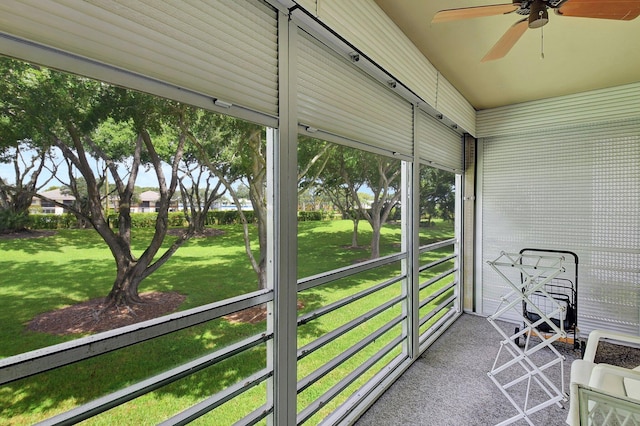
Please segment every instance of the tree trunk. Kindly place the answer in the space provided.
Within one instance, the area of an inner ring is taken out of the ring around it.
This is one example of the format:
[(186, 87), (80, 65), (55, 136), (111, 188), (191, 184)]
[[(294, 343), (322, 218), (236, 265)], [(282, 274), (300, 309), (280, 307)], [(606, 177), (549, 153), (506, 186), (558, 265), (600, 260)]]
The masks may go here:
[(138, 294), (138, 287), (140, 280), (136, 280), (132, 277), (127, 277), (126, 279), (114, 282), (113, 286), (106, 299), (106, 306), (129, 306), (133, 304), (140, 304), (142, 301)]
[[(258, 220), (257, 226), (258, 230), (259, 250), (260, 252), (258, 264), (258, 272), (257, 270), (259, 285), (259, 289), (265, 289), (267, 286), (267, 270), (266, 266), (267, 248), (268, 244), (267, 239), (267, 214), (266, 203), (254, 203), (254, 212), (257, 216)], [(262, 200), (266, 199), (266, 194), (261, 194), (261, 198)], [(259, 187), (263, 189), (263, 186)]]
[(265, 259), (261, 259), (258, 275), (259, 287), (260, 290), (268, 288), (267, 287), (267, 271)]
[(380, 242), (381, 224), (379, 220), (374, 220), (372, 226), (371, 254), (371, 259), (375, 259), (380, 257)]
[(106, 299), (106, 306), (128, 306), (134, 304), (138, 304), (142, 303), (142, 299), (138, 296), (138, 288), (144, 277), (145, 268), (137, 262), (128, 256), (127, 256), (116, 261), (117, 267), (117, 275), (111, 290)]
[(204, 235), (206, 224), (207, 215), (206, 212), (200, 211), (192, 211), (191, 217), (191, 221), (190, 226), (192, 227), (194, 235)]
[(33, 197), (36, 192), (26, 191), (16, 195), (14, 199), (13, 208), (15, 213), (28, 213), (30, 207), (33, 201)]
[(358, 242), (358, 233), (359, 219), (353, 219), (353, 226), (352, 239), (351, 248), (355, 248), (359, 247)]

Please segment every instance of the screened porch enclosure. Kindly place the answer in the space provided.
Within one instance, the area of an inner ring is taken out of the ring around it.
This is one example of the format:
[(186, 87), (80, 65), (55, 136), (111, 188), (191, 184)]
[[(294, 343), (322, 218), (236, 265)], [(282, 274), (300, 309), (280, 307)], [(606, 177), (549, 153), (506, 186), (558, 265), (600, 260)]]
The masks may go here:
[[(460, 230), (455, 221), (460, 207), (459, 182), (463, 166), (461, 133), (440, 122), (432, 108), (419, 108), (385, 81), (374, 78), (316, 34), (313, 27), (290, 19), (289, 10), (278, 3), (248, 2), (182, 3), (160, 5), (88, 3), (4, 4), (4, 15), (14, 18), (3, 23), (2, 54), (25, 62), (38, 77), (43, 70), (30, 64), (51, 68), (53, 77), (89, 85), (88, 79), (128, 90), (132, 99), (145, 94), (155, 96), (154, 102), (184, 105), (191, 113), (191, 138), (204, 138), (203, 123), (232, 123), (259, 136), (246, 161), (260, 153), (245, 181), (264, 190), (256, 200), (265, 203), (259, 249), (265, 288), (252, 290), (250, 275), (237, 275), (234, 293), (213, 289), (195, 305), (156, 319), (47, 346), (35, 346), (2, 359), (2, 382), (9, 395), (3, 416), (21, 423), (131, 422), (177, 424), (196, 422), (222, 424), (350, 422), (383, 388), (379, 385), (392, 381), (461, 313)], [(325, 176), (311, 167), (306, 184), (325, 190), (337, 188), (334, 206), (344, 189), (351, 204), (342, 211), (343, 221), (359, 220), (359, 241), (344, 249), (341, 235), (349, 235), (348, 228), (333, 238), (340, 245), (313, 243), (313, 233), (334, 232), (336, 227), (298, 223), (299, 172), (307, 168), (306, 152), (332, 164), (332, 172)], [(431, 218), (416, 189), (437, 178), (440, 186), (431, 198), (444, 188), (447, 218), (440, 234), (420, 226), (420, 216)], [(254, 326), (230, 323), (231, 316), (265, 308), (265, 319)], [(52, 396), (56, 401), (51, 407), (35, 413), (28, 408)], [(128, 373), (103, 375), (123, 359)], [(229, 260), (230, 254), (211, 252), (211, 265)], [(214, 284), (229, 273), (212, 271)], [(360, 190), (370, 193), (370, 201), (360, 200)], [(73, 371), (78, 383), (63, 379)], [(377, 110), (362, 109), (361, 105), (378, 105)], [(153, 365), (141, 362), (152, 353)], [(79, 81), (56, 70), (79, 75)], [(301, 150), (308, 139), (312, 141), (309, 150)], [(307, 14), (299, 18), (313, 25)], [(341, 164), (356, 161), (343, 171)], [(79, 384), (96, 382), (90, 389)], [(188, 266), (181, 275), (190, 276)]]
[[(154, 101), (184, 105), (200, 117), (227, 117), (257, 135), (258, 165), (242, 182), (259, 182), (264, 210), (263, 231), (248, 227), (249, 242), (237, 231), (238, 251), (246, 263), (243, 244), (256, 256), (264, 286), (254, 286), (252, 274), (238, 274), (235, 293), (211, 292), (169, 315), (100, 333), (54, 340), (50, 344), (30, 343), (22, 350), (0, 354), (0, 387), (4, 396), (2, 419), (47, 424), (130, 422), (157, 424), (354, 424), (420, 358), (465, 312), (486, 316), (494, 313), (506, 288), (486, 264), (504, 251), (515, 252), (527, 247), (575, 251), (579, 257), (578, 324), (581, 337), (596, 327), (640, 334), (640, 111), (640, 84), (480, 111), (473, 108), (371, 0), (352, 1), (231, 0), (180, 2), (36, 0), (3, 2), (0, 6), (0, 56), (153, 97)], [(157, 362), (150, 371), (127, 373), (87, 395), (67, 377), (90, 383), (94, 371), (114, 368), (124, 358), (135, 371), (136, 358), (155, 357)], [(302, 197), (315, 206), (323, 196), (331, 200), (342, 227), (303, 222)], [(228, 316), (261, 308), (265, 318), (253, 326), (230, 324)], [(192, 268), (235, 261), (227, 249), (213, 253)], [(46, 383), (64, 382), (65, 395), (56, 395)], [(176, 343), (193, 340), (193, 351), (176, 350)], [(210, 271), (213, 278), (229, 275), (230, 268)], [(180, 275), (190, 277), (188, 260)]]

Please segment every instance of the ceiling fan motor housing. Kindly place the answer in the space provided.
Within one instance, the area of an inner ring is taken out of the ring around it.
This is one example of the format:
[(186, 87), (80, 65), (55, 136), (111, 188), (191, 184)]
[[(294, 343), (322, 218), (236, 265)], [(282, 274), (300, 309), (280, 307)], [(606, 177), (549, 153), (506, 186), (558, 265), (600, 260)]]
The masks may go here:
[[(532, 6), (537, 0), (525, 0), (521, 1), (513, 1), (514, 6), (520, 6), (516, 13), (525, 16), (529, 16), (531, 12)], [(561, 4), (566, 2), (568, 0), (541, 0), (548, 8), (557, 9)]]
[(534, 0), (530, 7), (530, 13), (528, 19), (528, 27), (532, 29), (539, 28), (547, 24), (549, 20), (547, 8), (547, 4), (542, 0)]

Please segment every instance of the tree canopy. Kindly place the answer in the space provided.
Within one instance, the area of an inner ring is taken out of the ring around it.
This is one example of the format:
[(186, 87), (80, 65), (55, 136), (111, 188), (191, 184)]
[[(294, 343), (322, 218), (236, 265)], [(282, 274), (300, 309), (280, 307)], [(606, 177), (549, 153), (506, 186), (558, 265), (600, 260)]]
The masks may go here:
[(420, 198), (420, 216), (426, 219), (428, 226), (433, 218), (440, 218), (444, 220), (451, 220), (454, 218), (455, 200), (455, 181), (453, 173), (443, 170), (423, 165), (420, 169), (420, 190), (419, 194)]
[[(0, 72), (3, 76), (2, 109), (0, 132), (0, 146), (5, 153), (28, 140), (35, 151), (45, 153), (58, 148), (67, 166), (67, 176), (63, 177), (58, 173), (55, 177), (81, 202), (73, 206), (65, 206), (92, 226), (109, 246), (116, 264), (116, 278), (108, 297), (113, 304), (138, 303), (138, 287), (141, 281), (165, 263), (189, 235), (179, 238), (157, 258), (168, 228), (167, 218), (170, 201), (178, 184), (177, 165), (182, 157), (186, 139), (176, 123), (185, 107), (178, 103), (88, 79), (5, 58), (0, 58)], [(157, 210), (156, 231), (151, 241), (140, 257), (135, 257), (131, 250), (131, 207), (137, 176), (142, 166), (153, 168), (158, 180), (160, 197)], [(114, 230), (109, 225), (103, 206), (104, 195), (102, 188), (108, 174), (113, 183), (114, 191), (118, 199), (118, 229)], [(167, 179), (162, 168), (163, 158), (172, 163), (171, 176)], [(28, 199), (35, 195), (32, 190)]]
[[(266, 129), (260, 125), (136, 91), (6, 58), (0, 58), (0, 161), (15, 165), (15, 183), (0, 176), (0, 231), (4, 216), (11, 215), (15, 227), (27, 212), (33, 197), (43, 197), (38, 191), (52, 182), (74, 196), (77, 203), (64, 206), (98, 232), (111, 250), (116, 264), (117, 276), (108, 297), (116, 304), (137, 302), (139, 283), (164, 264), (186, 240), (205, 226), (206, 213), (220, 197), (231, 197), (244, 226), (245, 250), (262, 289), (266, 284), (267, 214), (267, 156)], [(301, 136), (298, 145), (298, 196), (314, 205), (321, 199), (328, 201), (354, 223), (352, 246), (357, 246), (358, 222), (366, 219), (372, 227), (371, 258), (379, 257), (380, 231), (401, 197), (401, 162), (397, 159)], [(152, 170), (157, 180), (160, 198), (155, 207), (158, 213), (153, 240), (138, 258), (131, 251), (131, 208), (139, 191), (136, 183), (141, 170)], [(452, 218), (454, 201), (452, 174), (422, 166), (420, 178), (421, 213), (429, 222), (433, 217)], [(161, 248), (167, 234), (169, 205), (179, 197), (189, 225), (185, 233), (162, 252)], [(117, 230), (110, 227), (105, 207), (105, 199), (117, 199)], [(254, 222), (250, 224), (243, 212), (241, 199), (251, 200)], [(250, 226), (257, 226), (258, 249), (250, 239)]]

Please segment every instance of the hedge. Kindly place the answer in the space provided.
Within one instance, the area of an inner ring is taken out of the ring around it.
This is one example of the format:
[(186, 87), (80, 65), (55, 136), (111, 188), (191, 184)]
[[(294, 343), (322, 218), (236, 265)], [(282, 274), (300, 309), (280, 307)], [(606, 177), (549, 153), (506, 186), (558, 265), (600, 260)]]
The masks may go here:
[(17, 213), (10, 210), (0, 209), (0, 233), (11, 232), (21, 230), (29, 226), (29, 220), (28, 215), (24, 212)]
[(325, 215), (324, 212), (320, 211), (299, 211), (298, 214), (298, 221), (319, 221), (323, 220)]
[[(207, 225), (224, 224), (240, 224), (241, 220), (239, 214), (237, 210), (224, 210), (222, 211), (209, 211), (207, 215)], [(253, 211), (243, 211), (244, 216), (249, 223), (257, 223), (256, 217)]]
[[(29, 226), (33, 229), (73, 229), (79, 227), (77, 217), (72, 214), (31, 214), (29, 217)], [(132, 228), (141, 228), (154, 227), (157, 213), (131, 213)], [(183, 212), (176, 212), (174, 213), (169, 213), (169, 226), (176, 227), (181, 227), (186, 225)], [(114, 228), (118, 226), (118, 216), (114, 214), (108, 216), (108, 222), (110, 226)]]
[(78, 222), (76, 216), (72, 214), (64, 214), (60, 215), (54, 214), (33, 214), (29, 216), (29, 224), (32, 229), (69, 229), (78, 227)]
[[(69, 229), (78, 227), (78, 222), (76, 217), (72, 214), (65, 214), (61, 215), (53, 214), (33, 214), (29, 216), (29, 224), (32, 229)], [(224, 211), (208, 211), (207, 216), (206, 225), (217, 225), (240, 224), (241, 222), (239, 214), (237, 210), (226, 210)], [(157, 213), (131, 213), (132, 228), (153, 228), (157, 217)], [(327, 211), (300, 211), (298, 214), (298, 221), (313, 221), (330, 220), (334, 218), (333, 212)], [(188, 226), (183, 212), (170, 212), (168, 216), (169, 227), (181, 227)], [(108, 218), (109, 225), (113, 228), (118, 228), (118, 215), (112, 213)], [(256, 223), (256, 217), (253, 211), (242, 211), (249, 223)]]
[[(156, 217), (157, 219), (157, 213), (131, 213), (131, 228), (151, 228), (155, 227)], [(186, 221), (183, 212), (170, 212), (168, 215), (168, 225), (171, 227), (181, 227), (186, 226)], [(116, 228), (119, 226), (118, 215), (114, 214), (108, 215), (108, 223), (112, 228)]]

